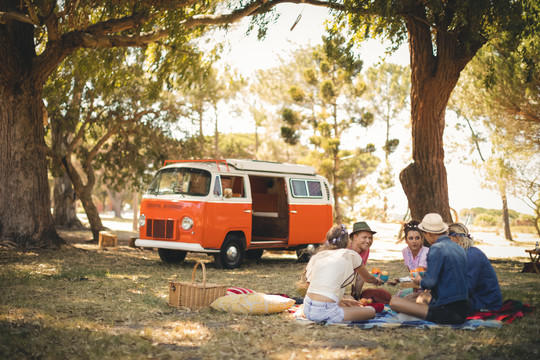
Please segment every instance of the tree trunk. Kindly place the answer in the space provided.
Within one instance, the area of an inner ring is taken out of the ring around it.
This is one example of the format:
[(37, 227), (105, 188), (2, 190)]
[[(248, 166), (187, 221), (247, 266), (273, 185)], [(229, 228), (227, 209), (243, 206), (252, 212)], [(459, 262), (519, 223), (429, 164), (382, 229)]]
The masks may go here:
[[(33, 68), (33, 61), (35, 57), (33, 37), (33, 26), (10, 20), (7, 24), (0, 24), (0, 238), (6, 238), (24, 247), (56, 248), (65, 243), (56, 232), (51, 211), (50, 190), (47, 176), (46, 149), (44, 138), (44, 118), (42, 98), (42, 90), (43, 82), (40, 74)], [(3, 8), (13, 6), (12, 2), (2, 4)]]
[(82, 178), (73, 165), (69, 157), (64, 157), (62, 160), (63, 165), (67, 172), (73, 185), (75, 191), (80, 200), (88, 219), (93, 236), (94, 241), (99, 241), (99, 232), (106, 229), (102, 224), (97, 208), (94, 203), (92, 197), (92, 192), (95, 181), (95, 176), (90, 164), (86, 164), (84, 167), (84, 172), (88, 181), (84, 185)]
[(85, 210), (91, 229), (94, 241), (99, 241), (99, 232), (106, 229), (102, 224), (97, 208), (94, 203), (91, 196), (91, 188), (84, 187), (77, 192), (77, 193)]
[(499, 190), (501, 195), (502, 202), (503, 218), (503, 224), (505, 235), (506, 240), (511, 241), (513, 241), (511, 232), (508, 205), (506, 191), (506, 190), (503, 184), (502, 186), (499, 186)]
[(217, 109), (215, 105), (214, 107), (215, 113), (215, 120), (214, 139), (214, 158), (219, 158), (219, 140), (218, 121), (219, 117), (217, 113)]
[(337, 187), (337, 175), (335, 170), (332, 174), (333, 184), (332, 190), (334, 199), (334, 221), (339, 224), (341, 223), (343, 218), (340, 207), (339, 200), (339, 195), (340, 197)]
[(112, 209), (116, 218), (122, 218), (122, 208), (123, 204), (122, 193), (120, 192), (113, 191), (109, 189), (107, 189), (107, 194), (110, 200), (112, 205)]
[(55, 226), (71, 229), (85, 229), (85, 228), (77, 216), (76, 211), (76, 194), (69, 178), (65, 172), (63, 175), (54, 179), (54, 188), (53, 195), (54, 209), (53, 216)]
[(474, 55), (475, 51), (469, 52), (465, 55), (458, 51), (459, 42), (455, 34), (437, 32), (437, 55), (433, 49), (431, 28), (425, 22), (418, 20), (427, 18), (421, 7), (418, 13), (408, 18), (407, 25), (411, 66), (411, 112), (413, 152), (413, 162), (400, 172), (400, 181), (407, 197), (412, 218), (421, 220), (425, 214), (434, 212), (440, 214), (447, 223), (452, 221), (449, 204), (447, 176), (444, 160), (443, 135), (445, 124), (445, 111), (450, 96), (458, 80), (461, 71)]
[(138, 231), (139, 230), (138, 226), (139, 198), (139, 193), (136, 191), (134, 191), (133, 194), (132, 204), (133, 216), (132, 230), (134, 231)]
[(7, 83), (0, 81), (0, 237), (9, 239), (25, 247), (56, 248), (65, 243), (56, 233), (51, 212), (50, 193), (46, 164), (41, 91), (34, 86), (34, 81), (26, 74), (18, 74), (17, 82)]

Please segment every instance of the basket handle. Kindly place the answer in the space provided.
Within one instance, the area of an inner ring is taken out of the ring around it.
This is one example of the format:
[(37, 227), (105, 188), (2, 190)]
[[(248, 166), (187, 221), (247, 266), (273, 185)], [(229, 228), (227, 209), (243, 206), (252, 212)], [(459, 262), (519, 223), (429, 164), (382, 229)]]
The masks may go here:
[(199, 265), (201, 265), (203, 273), (203, 288), (206, 288), (206, 269), (205, 265), (202, 261), (198, 260), (197, 261), (194, 267), (192, 275), (191, 284), (194, 284), (195, 274), (196, 270)]

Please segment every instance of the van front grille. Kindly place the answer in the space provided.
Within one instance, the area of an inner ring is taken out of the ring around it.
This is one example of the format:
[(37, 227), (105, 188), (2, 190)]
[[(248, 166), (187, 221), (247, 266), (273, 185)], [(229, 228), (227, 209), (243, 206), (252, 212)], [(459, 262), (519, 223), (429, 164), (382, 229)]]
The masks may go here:
[(174, 234), (175, 220), (166, 220), (152, 219), (148, 219), (146, 227), (146, 236), (148, 237), (162, 239), (174, 239)]

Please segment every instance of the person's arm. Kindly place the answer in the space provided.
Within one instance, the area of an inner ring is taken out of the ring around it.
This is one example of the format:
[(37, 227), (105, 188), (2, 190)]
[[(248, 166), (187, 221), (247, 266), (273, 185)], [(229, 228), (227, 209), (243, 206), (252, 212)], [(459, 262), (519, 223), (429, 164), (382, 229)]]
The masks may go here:
[(357, 274), (361, 276), (361, 277), (365, 282), (379, 286), (383, 284), (383, 283), (380, 279), (375, 277), (368, 271), (364, 265), (362, 265), (355, 269), (355, 270)]
[(480, 254), (475, 252), (475, 250), (467, 249), (467, 272), (469, 296), (473, 293), (477, 286), (480, 276), (480, 274), (484, 265), (483, 260)]
[(426, 273), (423, 278), (418, 276), (420, 278), (419, 283), (422, 288), (427, 289), (432, 289), (436, 285), (442, 265), (442, 259), (440, 259), (441, 253), (439, 249), (435, 247), (431, 247), (428, 256), (428, 268)]

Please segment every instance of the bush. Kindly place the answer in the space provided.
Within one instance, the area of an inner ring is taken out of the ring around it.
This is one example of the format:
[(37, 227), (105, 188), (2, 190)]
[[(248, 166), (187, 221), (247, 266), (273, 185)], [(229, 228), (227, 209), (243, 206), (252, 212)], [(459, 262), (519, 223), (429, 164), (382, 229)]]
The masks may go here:
[(501, 217), (499, 216), (494, 215), (486, 213), (482, 213), (477, 216), (474, 220), (474, 225), (477, 226), (496, 226), (500, 224), (501, 224)]

